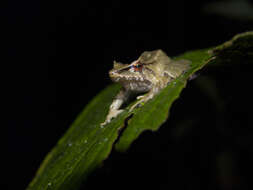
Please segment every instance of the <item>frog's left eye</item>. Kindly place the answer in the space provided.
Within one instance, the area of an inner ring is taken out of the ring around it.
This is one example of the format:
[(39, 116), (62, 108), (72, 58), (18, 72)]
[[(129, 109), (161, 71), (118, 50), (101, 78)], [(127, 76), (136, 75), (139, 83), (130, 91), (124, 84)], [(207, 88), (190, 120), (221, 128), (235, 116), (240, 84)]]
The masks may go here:
[(132, 65), (131, 68), (133, 68), (135, 72), (140, 72), (142, 69), (142, 65), (136, 64)]

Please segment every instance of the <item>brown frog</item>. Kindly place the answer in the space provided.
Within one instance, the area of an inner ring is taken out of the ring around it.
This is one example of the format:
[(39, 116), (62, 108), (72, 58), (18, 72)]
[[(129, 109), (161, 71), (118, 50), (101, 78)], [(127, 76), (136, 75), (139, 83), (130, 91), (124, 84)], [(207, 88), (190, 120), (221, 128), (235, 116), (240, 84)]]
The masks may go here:
[(147, 51), (143, 52), (139, 58), (135, 61), (129, 64), (125, 64), (119, 63), (114, 61), (114, 65), (113, 69), (109, 71), (109, 75), (112, 80), (113, 81), (121, 84), (123, 88), (121, 90), (115, 98), (112, 103), (108, 114), (104, 123), (100, 124), (102, 126), (110, 122), (112, 118), (117, 117), (124, 109), (120, 109), (121, 105), (126, 102), (131, 94), (147, 93), (137, 97), (138, 101), (130, 108), (130, 112), (135, 108), (151, 99), (159, 92), (169, 84), (172, 80), (176, 78), (189, 69), (190, 65), (190, 61), (186, 60), (180, 60), (174, 61), (167, 56), (162, 50), (155, 50), (153, 51)]

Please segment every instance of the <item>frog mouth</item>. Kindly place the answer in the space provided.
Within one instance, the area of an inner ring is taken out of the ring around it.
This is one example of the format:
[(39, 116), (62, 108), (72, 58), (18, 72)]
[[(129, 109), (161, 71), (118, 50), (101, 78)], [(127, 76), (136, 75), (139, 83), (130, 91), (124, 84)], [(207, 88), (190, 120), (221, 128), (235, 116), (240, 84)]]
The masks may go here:
[(116, 73), (114, 77), (112, 77), (112, 80), (115, 82), (127, 82), (125, 81), (134, 82), (147, 82), (147, 81), (144, 77), (140, 76), (126, 76), (122, 75), (124, 76), (120, 75), (116, 76), (117, 75)]

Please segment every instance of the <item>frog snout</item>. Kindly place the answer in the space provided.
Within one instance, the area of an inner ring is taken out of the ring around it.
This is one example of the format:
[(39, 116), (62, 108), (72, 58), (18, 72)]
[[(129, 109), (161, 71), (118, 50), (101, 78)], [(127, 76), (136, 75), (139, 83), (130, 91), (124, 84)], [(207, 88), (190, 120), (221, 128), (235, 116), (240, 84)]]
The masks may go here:
[(116, 72), (114, 71), (109, 71), (109, 76), (111, 77), (115, 76)]

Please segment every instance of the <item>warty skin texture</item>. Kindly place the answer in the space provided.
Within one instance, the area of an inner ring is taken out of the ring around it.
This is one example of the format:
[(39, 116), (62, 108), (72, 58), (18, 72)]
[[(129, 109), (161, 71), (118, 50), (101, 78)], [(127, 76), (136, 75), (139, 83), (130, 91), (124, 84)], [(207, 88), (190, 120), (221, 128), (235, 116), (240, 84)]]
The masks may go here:
[(142, 53), (140, 57), (136, 60), (129, 64), (125, 64), (119, 63), (114, 61), (114, 65), (113, 69), (109, 71), (109, 75), (113, 82), (116, 82), (122, 85), (122, 89), (115, 98), (112, 103), (110, 107), (109, 112), (104, 123), (100, 124), (102, 126), (110, 122), (112, 118), (116, 117), (124, 110), (119, 109), (124, 102), (128, 99), (131, 94), (147, 93), (137, 97), (138, 101), (131, 107), (129, 111), (131, 111), (142, 103), (144, 103), (153, 98), (160, 90), (164, 88), (173, 80), (189, 69), (190, 65), (190, 62), (186, 60), (180, 60), (174, 61), (167, 56), (162, 50), (156, 50), (152, 51), (146, 51)]

